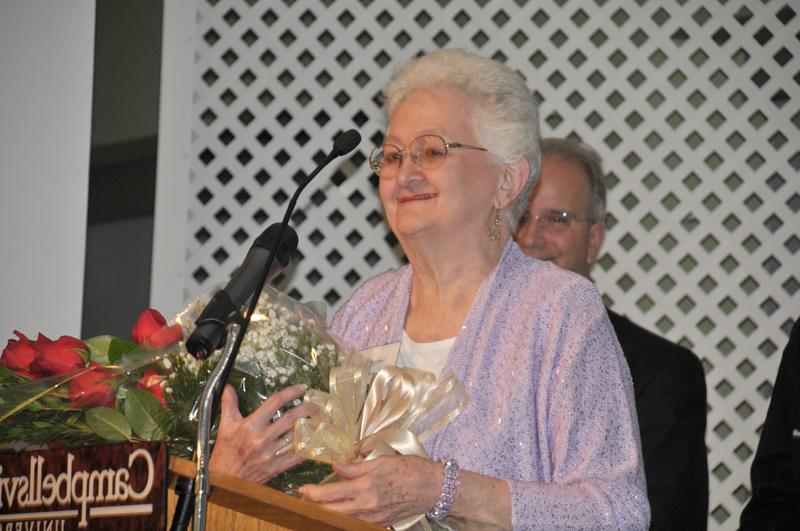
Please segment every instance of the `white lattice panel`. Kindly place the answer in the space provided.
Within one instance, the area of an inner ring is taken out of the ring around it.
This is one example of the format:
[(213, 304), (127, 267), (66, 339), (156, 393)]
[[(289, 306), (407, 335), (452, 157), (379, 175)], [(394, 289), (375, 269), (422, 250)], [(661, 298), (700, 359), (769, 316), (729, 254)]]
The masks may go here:
[(419, 52), (456, 46), (504, 61), (521, 71), (542, 101), (543, 129), (547, 135), (578, 135), (601, 151), (610, 175), (610, 227), (596, 279), (608, 303), (648, 328), (691, 347), (705, 362), (709, 394), (710, 528), (736, 529), (741, 508), (749, 495), (748, 471), (770, 394), (778, 357), (799, 307), (798, 228), (800, 205), (800, 114), (798, 106), (800, 16), (786, 2), (626, 1), (507, 1), (197, 0), (192, 164), (185, 294), (187, 300), (233, 272), (251, 241), (266, 225), (279, 220), (298, 174), (307, 173), (338, 131), (355, 126), (365, 138), (354, 156), (327, 170), (305, 191), (293, 220), (300, 236), (301, 258), (282, 284), (295, 295), (306, 300), (326, 300), (335, 308), (362, 280), (401, 263), (400, 253), (384, 222), (366, 157), (385, 126), (376, 96), (395, 67)]

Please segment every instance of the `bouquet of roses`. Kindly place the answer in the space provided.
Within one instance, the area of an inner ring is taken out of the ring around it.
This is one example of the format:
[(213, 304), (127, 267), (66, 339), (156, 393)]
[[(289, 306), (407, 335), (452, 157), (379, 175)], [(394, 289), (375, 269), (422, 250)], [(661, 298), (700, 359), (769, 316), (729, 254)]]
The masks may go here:
[[(54, 341), (40, 334), (35, 341), (15, 330), (17, 339), (10, 339), (0, 358), (0, 449), (20, 450), (30, 446), (72, 446), (116, 441), (165, 440), (173, 455), (190, 457), (195, 445), (199, 396), (218, 359), (197, 360), (184, 351), (182, 340), (191, 330), (195, 319), (207, 302), (201, 298), (181, 313), (172, 326), (155, 310), (143, 311), (132, 330), (132, 341), (109, 336), (100, 336), (83, 341), (66, 335)], [(228, 380), (237, 390), (241, 412), (244, 416), (256, 409), (268, 395), (290, 385), (303, 382), (310, 388), (327, 391), (330, 370), (339, 364), (341, 351), (326, 330), (323, 318), (310, 309), (268, 286), (260, 297), (234, 367)], [(318, 481), (330, 470), (312, 462), (278, 479), (277, 486), (287, 481)]]
[[(151, 309), (141, 314), (133, 328), (133, 342), (108, 336), (100, 336), (84, 341), (66, 335), (54, 341), (40, 333), (35, 341), (16, 331), (17, 340), (10, 339), (0, 358), (0, 443), (0, 448), (35, 446), (72, 446), (106, 441), (149, 440), (164, 438), (164, 430), (158, 429), (167, 422), (167, 415), (161, 415), (159, 411), (167, 407), (167, 369), (157, 361), (166, 359), (167, 351), (157, 349), (178, 343), (183, 334), (181, 326), (168, 326), (162, 316)], [(164, 416), (162, 423), (154, 419)]]

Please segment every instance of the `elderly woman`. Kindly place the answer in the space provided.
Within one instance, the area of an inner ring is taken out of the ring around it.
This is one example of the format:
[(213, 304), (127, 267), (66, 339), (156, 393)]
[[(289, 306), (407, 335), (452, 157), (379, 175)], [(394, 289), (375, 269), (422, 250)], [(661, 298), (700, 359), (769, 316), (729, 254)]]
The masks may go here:
[(380, 195), (390, 226), (408, 257), (409, 265), (368, 280), (336, 314), (331, 327), (347, 346), (362, 350), (382, 346), (394, 356), (387, 361), (440, 374), (454, 372), (469, 392), (470, 403), (457, 418), (424, 442), (431, 459), (397, 455), (334, 468), (342, 481), (301, 487), (302, 495), (327, 507), (385, 526), (423, 512), (436, 519), (448, 515), (488, 526), (525, 529), (646, 529), (649, 516), (629, 371), (593, 283), (548, 263), (525, 256), (511, 238), (538, 175), (540, 159), (537, 105), (521, 77), (499, 63), (455, 51), (443, 51), (417, 58), (398, 71), (384, 92), (388, 123), (384, 144), (373, 151), (369, 163), (379, 176)]

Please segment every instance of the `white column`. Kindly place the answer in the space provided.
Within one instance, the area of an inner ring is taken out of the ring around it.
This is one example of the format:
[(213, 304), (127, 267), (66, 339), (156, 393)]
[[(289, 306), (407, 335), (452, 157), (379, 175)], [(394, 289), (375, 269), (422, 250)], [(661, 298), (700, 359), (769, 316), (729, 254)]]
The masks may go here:
[(183, 297), (188, 201), (187, 195), (189, 187), (192, 93), (192, 86), (194, 65), (193, 52), (194, 17), (196, 8), (194, 0), (164, 1), (158, 153), (151, 278), (150, 305), (169, 317), (174, 315), (183, 307)]
[(95, 7), (94, 0), (27, 0), (0, 2), (0, 333), (1, 349), (14, 329), (33, 335), (39, 331), (51, 336), (80, 334), (88, 194)]

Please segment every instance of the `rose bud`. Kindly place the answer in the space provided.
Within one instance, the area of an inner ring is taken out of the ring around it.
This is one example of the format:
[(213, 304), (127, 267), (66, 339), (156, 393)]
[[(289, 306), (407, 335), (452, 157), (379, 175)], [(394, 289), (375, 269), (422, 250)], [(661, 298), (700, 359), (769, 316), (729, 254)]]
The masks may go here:
[(181, 340), (183, 336), (183, 330), (179, 324), (168, 326), (164, 317), (157, 310), (151, 309), (147, 309), (140, 314), (132, 329), (131, 335), (133, 340), (138, 344), (147, 348), (161, 348), (169, 346)]
[(71, 379), (69, 391), (71, 408), (85, 408), (102, 406), (107, 407), (114, 407), (116, 396), (116, 391), (108, 382), (114, 379), (112, 374), (95, 362), (90, 362), (88, 370), (84, 373)]
[(68, 336), (62, 336), (55, 341), (51, 341), (40, 334), (36, 344), (36, 357), (29, 367), (31, 372), (38, 376), (45, 376), (62, 374), (85, 366), (85, 360), (79, 351), (89, 352), (89, 347), (78, 339)]
[(7, 345), (0, 356), (0, 364), (19, 373), (19, 374), (28, 378), (34, 377), (29, 371), (29, 366), (35, 358), (36, 352), (36, 343), (28, 338), (20, 332), (15, 330), (14, 333), (19, 339), (17, 340), (9, 339)]
[(152, 368), (148, 368), (136, 384), (136, 387), (147, 391), (154, 395), (161, 403), (165, 408), (167, 405), (165, 397), (165, 387), (162, 383), (165, 379), (165, 377)]

